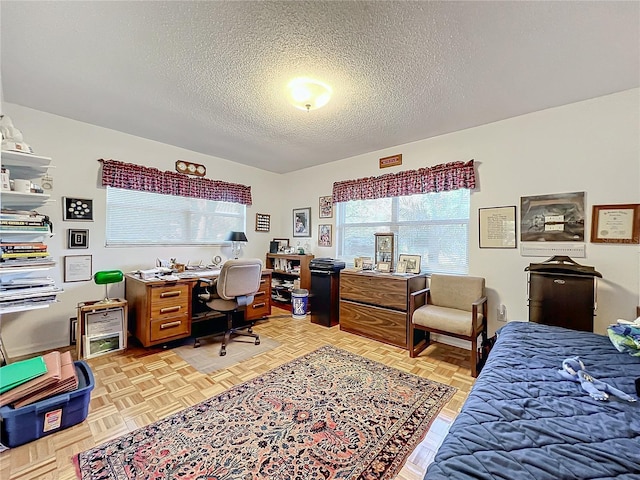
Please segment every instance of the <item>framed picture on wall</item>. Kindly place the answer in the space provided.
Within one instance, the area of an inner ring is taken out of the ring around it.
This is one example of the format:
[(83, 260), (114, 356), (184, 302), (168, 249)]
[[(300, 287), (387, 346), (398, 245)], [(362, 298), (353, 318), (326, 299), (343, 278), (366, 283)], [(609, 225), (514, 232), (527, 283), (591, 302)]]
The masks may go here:
[(479, 223), (479, 248), (516, 248), (516, 206), (506, 206), (502, 207), (480, 208), (478, 213)]
[(617, 205), (593, 205), (592, 210), (592, 219), (591, 242), (596, 243), (611, 243), (634, 244), (640, 244), (640, 204), (621, 204)]
[(320, 196), (319, 199), (319, 218), (331, 218), (333, 215), (333, 207), (332, 196)]
[(332, 224), (321, 224), (319, 226), (318, 245), (324, 247), (331, 247), (332, 243)]
[(85, 229), (68, 229), (67, 248), (72, 249), (87, 249), (89, 245), (88, 243), (89, 239), (89, 230)]
[(311, 237), (311, 207), (304, 208), (293, 209), (293, 237)]
[(63, 219), (66, 221), (93, 221), (93, 201), (90, 199), (86, 199), (67, 197), (62, 197), (63, 211)]

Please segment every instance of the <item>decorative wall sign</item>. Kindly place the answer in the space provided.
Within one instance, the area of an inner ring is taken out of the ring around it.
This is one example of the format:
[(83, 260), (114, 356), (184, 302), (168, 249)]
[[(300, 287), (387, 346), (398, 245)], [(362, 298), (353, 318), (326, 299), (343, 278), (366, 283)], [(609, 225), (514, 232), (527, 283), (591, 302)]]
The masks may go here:
[(333, 214), (333, 205), (332, 196), (320, 196), (319, 199), (319, 218), (332, 218)]
[(260, 232), (270, 232), (270, 215), (266, 214), (256, 213), (256, 220), (255, 231)]
[(621, 204), (619, 205), (594, 205), (592, 209), (592, 219), (591, 242), (596, 243), (615, 243), (640, 244), (640, 204)]
[(180, 173), (198, 176), (206, 176), (206, 167), (203, 165), (185, 161), (183, 160), (178, 160), (175, 165), (176, 171)]
[(521, 197), (520, 221), (521, 227), (520, 231), (521, 241), (541, 241), (584, 242), (584, 231), (585, 213), (584, 204), (585, 192), (580, 192)]
[(72, 249), (84, 249), (88, 248), (89, 230), (85, 229), (80, 230), (78, 229), (68, 229), (67, 248)]
[(63, 220), (80, 221), (93, 221), (93, 201), (90, 199), (84, 199), (67, 197), (63, 197)]
[(506, 207), (479, 208), (479, 248), (516, 248), (516, 206), (504, 206)]
[(396, 155), (390, 156), (382, 158), (379, 159), (379, 168), (385, 168), (389, 167), (402, 165), (402, 154), (398, 154)]

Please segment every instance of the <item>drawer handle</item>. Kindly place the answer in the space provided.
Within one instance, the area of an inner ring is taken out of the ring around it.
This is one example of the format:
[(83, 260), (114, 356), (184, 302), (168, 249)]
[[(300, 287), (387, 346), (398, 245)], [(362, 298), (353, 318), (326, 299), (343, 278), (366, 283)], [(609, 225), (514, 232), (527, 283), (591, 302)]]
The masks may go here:
[(265, 279), (261, 279), (260, 282), (260, 284), (262, 284), (266, 283), (266, 280)]
[(557, 284), (564, 285), (566, 283), (565, 280), (559, 279), (554, 279), (553, 282)]
[(252, 308), (256, 309), (259, 308), (263, 307), (267, 304), (264, 302), (260, 302), (262, 303), (252, 304)]
[(162, 330), (175, 327), (180, 326), (182, 322), (180, 321), (175, 321), (171, 322), (164, 324), (161, 325), (160, 328)]
[(179, 296), (181, 292), (179, 291), (170, 291), (166, 292), (163, 292), (160, 294), (160, 298), (167, 298)]
[(260, 296), (265, 295), (266, 292), (262, 291), (261, 291), (254, 293), (254, 297), (256, 297)]
[(161, 314), (174, 312), (178, 311), (183, 307), (179, 306), (171, 306), (173, 307), (168, 307), (160, 309), (160, 312)]

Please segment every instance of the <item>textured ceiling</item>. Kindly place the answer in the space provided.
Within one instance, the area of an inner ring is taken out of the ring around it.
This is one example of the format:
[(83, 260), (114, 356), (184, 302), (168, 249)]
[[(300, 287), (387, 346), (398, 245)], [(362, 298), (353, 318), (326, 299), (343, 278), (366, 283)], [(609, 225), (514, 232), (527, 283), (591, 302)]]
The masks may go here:
[[(227, 2), (75, 1), (1, 1), (2, 100), (276, 172), (291, 171), (548, 108), (640, 86), (640, 1), (506, 2), (295, 1)], [(305, 75), (330, 83), (335, 93), (327, 107), (311, 112), (299, 111), (286, 102), (285, 88), (290, 78)]]

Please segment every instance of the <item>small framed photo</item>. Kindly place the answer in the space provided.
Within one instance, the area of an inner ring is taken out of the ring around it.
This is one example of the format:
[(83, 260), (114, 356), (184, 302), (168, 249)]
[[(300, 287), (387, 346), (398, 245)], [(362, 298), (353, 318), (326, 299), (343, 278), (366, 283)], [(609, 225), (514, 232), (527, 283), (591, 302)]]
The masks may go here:
[(89, 245), (88, 241), (89, 239), (89, 230), (85, 229), (68, 229), (67, 244), (67, 249), (87, 249)]
[(364, 271), (369, 270), (373, 270), (374, 268), (374, 263), (372, 258), (370, 257), (362, 257), (362, 270)]
[(63, 204), (63, 220), (68, 221), (93, 221), (93, 201), (90, 199), (86, 199), (67, 197), (63, 197), (62, 206)]
[(319, 218), (332, 218), (333, 214), (333, 205), (332, 196), (320, 196), (319, 199)]
[(378, 262), (377, 267), (376, 265), (376, 270), (381, 273), (390, 273), (391, 269), (391, 263), (389, 262)]
[(414, 255), (400, 254), (399, 257), (399, 263), (405, 262), (406, 267), (405, 268), (405, 273), (419, 274), (421, 267), (421, 255)]
[(273, 242), (277, 242), (278, 246), (277, 248), (277, 252), (273, 252), (276, 253), (281, 253), (285, 251), (289, 246), (289, 239), (287, 238), (275, 238), (271, 241)]
[(404, 274), (407, 273), (407, 263), (406, 259), (404, 259), (399, 261), (396, 269), (396, 273), (400, 274)]
[(255, 232), (270, 232), (270, 215), (266, 214), (256, 213), (256, 217)]
[(71, 319), (70, 317), (70, 322), (69, 339), (70, 345), (76, 345), (77, 339), (77, 334), (78, 322), (77, 317), (72, 317)]
[(319, 226), (318, 245), (324, 247), (331, 247), (332, 243), (332, 224), (323, 224)]
[(622, 204), (618, 205), (593, 205), (592, 210), (592, 219), (591, 242), (595, 243), (640, 244), (640, 204)]
[(124, 349), (123, 336), (122, 330), (117, 332), (113, 332), (97, 336), (85, 336), (85, 341), (84, 350), (86, 358), (92, 358), (112, 352), (122, 350)]
[(311, 237), (311, 207), (307, 207), (305, 208), (299, 208), (293, 210), (293, 237)]
[(355, 257), (354, 260), (354, 268), (357, 270), (362, 270), (363, 266), (363, 258), (361, 257)]

